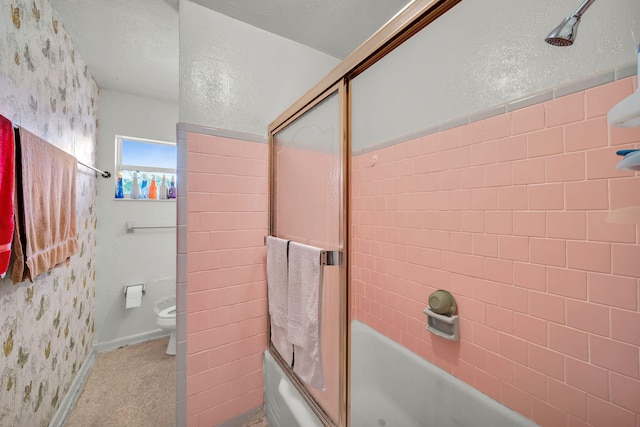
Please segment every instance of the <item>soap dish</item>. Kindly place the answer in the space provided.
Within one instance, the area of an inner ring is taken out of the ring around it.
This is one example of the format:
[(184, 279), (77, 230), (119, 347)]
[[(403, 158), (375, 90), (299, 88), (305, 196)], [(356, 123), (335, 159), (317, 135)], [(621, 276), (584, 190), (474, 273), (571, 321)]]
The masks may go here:
[(455, 341), (459, 341), (459, 316), (457, 315), (448, 316), (439, 314), (431, 310), (428, 306), (424, 311), (427, 316), (427, 325), (426, 329), (436, 335), (448, 340)]

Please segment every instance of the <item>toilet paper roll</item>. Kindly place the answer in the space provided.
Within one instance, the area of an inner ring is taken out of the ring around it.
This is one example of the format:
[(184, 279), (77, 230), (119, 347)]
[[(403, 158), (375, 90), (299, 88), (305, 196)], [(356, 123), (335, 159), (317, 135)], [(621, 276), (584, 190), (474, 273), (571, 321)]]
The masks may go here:
[(141, 306), (141, 302), (143, 294), (143, 290), (144, 286), (142, 285), (133, 285), (131, 286), (127, 286), (126, 297), (126, 309), (137, 307)]

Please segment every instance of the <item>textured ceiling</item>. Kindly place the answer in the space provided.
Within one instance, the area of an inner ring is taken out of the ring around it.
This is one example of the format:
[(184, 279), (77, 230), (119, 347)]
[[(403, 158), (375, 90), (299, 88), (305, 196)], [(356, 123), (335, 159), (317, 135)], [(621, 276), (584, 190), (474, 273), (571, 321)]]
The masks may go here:
[[(53, 5), (95, 79), (101, 88), (177, 103), (179, 82), (178, 65), (178, 0), (52, 0)], [(318, 50), (341, 59), (345, 57), (363, 42), (407, 4), (408, 0), (194, 0), (199, 4), (223, 14)]]

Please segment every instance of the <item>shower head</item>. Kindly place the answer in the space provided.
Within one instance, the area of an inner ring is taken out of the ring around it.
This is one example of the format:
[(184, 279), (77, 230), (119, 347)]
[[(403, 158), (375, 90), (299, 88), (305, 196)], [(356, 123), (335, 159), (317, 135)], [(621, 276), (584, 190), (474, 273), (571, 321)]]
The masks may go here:
[(548, 43), (554, 46), (571, 46), (573, 43), (577, 35), (578, 26), (582, 15), (595, 0), (584, 0), (582, 4), (578, 8), (572, 15), (567, 17), (554, 29), (548, 35), (545, 40)]

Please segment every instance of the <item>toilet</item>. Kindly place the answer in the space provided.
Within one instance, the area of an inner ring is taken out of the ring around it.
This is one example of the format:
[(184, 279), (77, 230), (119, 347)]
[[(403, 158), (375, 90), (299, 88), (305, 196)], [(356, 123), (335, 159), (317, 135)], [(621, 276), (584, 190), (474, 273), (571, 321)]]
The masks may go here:
[(157, 324), (161, 329), (165, 331), (170, 332), (170, 339), (166, 351), (167, 355), (176, 355), (176, 306), (174, 305), (159, 311), (156, 318)]

